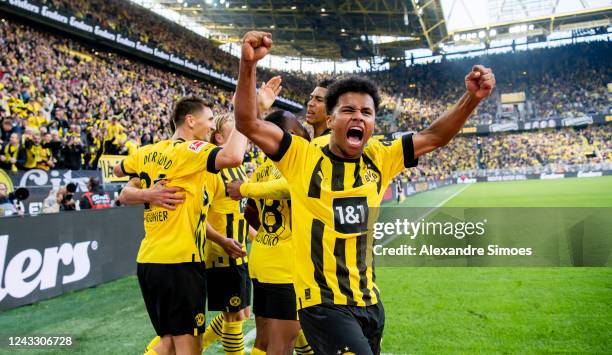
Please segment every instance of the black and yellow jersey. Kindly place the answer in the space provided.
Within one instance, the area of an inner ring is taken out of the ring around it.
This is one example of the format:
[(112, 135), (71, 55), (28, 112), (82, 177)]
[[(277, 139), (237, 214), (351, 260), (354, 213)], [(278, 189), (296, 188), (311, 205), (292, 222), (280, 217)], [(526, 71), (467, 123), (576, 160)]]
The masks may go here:
[(293, 227), (292, 232), (295, 254), (295, 272), (294, 283), (299, 309), (322, 303), (345, 305), (367, 306), (378, 302), (379, 292), (375, 282), (373, 259), (373, 236), (367, 231), (370, 220), (376, 212), (372, 209), (380, 206), (386, 188), (393, 177), (405, 168), (416, 165), (411, 134), (385, 144), (374, 140), (369, 141), (359, 159), (344, 159), (333, 154), (327, 145), (320, 147), (301, 138), (286, 133), (281, 142), (278, 154), (271, 157), (289, 184), (291, 197), (291, 214)]
[[(294, 271), (294, 258), (293, 245), (291, 237), (291, 201), (283, 199), (257, 199), (256, 203), (259, 219), (261, 223), (252, 244), (250, 253), (249, 270), (250, 277), (264, 283), (271, 283), (282, 284), (293, 283)], [(266, 159), (263, 164), (254, 171), (252, 178), (252, 183), (262, 183), (283, 179), (281, 173), (270, 159)]]
[(202, 207), (203, 191), (205, 184), (205, 171), (215, 172), (215, 157), (220, 149), (209, 143), (201, 141), (165, 140), (156, 144), (144, 146), (121, 162), (121, 168), (125, 174), (140, 178), (142, 188), (149, 188), (159, 180), (164, 179), (169, 180), (168, 186), (178, 186), (184, 189), (185, 201), (177, 206), (174, 211), (151, 205), (145, 205), (144, 217), (145, 237), (141, 244), (137, 259), (137, 263), (160, 263), (164, 264), (201, 261), (200, 255), (195, 238), (196, 227), (199, 221)]
[[(218, 232), (228, 238), (232, 238), (243, 245), (243, 250), (246, 251), (246, 241), (248, 237), (249, 228), (248, 224), (243, 215), (246, 199), (240, 201), (236, 201), (230, 198), (226, 188), (228, 184), (234, 180), (246, 181), (247, 177), (244, 169), (241, 165), (240, 167), (221, 170), (219, 174), (211, 175), (207, 180), (207, 185), (211, 186), (211, 191), (215, 191), (210, 196), (211, 200), (211, 204), (208, 211), (208, 223)], [(206, 268), (225, 267), (232, 265), (240, 265), (247, 262), (247, 258), (234, 259), (230, 258), (221, 246), (216, 243), (208, 240), (205, 245), (205, 258)]]
[(202, 188), (202, 206), (196, 228), (195, 236), (199, 254), (200, 260), (205, 261), (206, 230), (207, 219), (211, 201), (211, 196), (213, 196), (217, 187), (216, 180), (216, 174), (205, 172), (205, 184)]
[(329, 143), (331, 131), (328, 127), (321, 135), (317, 137), (313, 138), (311, 142), (316, 146), (318, 147), (322, 147), (328, 144), (330, 144)]

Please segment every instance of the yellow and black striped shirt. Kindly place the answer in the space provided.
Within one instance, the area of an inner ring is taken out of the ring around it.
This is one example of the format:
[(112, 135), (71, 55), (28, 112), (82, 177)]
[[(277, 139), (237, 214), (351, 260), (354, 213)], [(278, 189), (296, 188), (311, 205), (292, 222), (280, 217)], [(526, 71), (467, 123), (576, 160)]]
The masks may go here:
[[(255, 200), (259, 218), (261, 223), (251, 247), (249, 266), (249, 273), (250, 277), (264, 283), (285, 284), (293, 284), (294, 268), (294, 254), (291, 236), (291, 201), (280, 199), (261, 199)], [(253, 174), (252, 181), (258, 183), (282, 179), (282, 175), (270, 159), (266, 159), (262, 165), (257, 168)]]
[(405, 168), (415, 166), (412, 136), (408, 135), (386, 144), (373, 140), (368, 142), (361, 157), (355, 160), (345, 159), (335, 156), (326, 145), (320, 147), (301, 138), (285, 133), (278, 154), (272, 158), (290, 186), (295, 264), (294, 284), (299, 309), (323, 303), (363, 306), (378, 303), (379, 292), (375, 282), (373, 259), (373, 238), (367, 227), (376, 211), (369, 210), (379, 207), (386, 188), (393, 177)]
[[(214, 194), (210, 195), (211, 203), (208, 213), (208, 223), (218, 232), (228, 238), (231, 238), (243, 244), (243, 248), (246, 252), (246, 241), (249, 231), (248, 224), (243, 215), (246, 199), (240, 201), (236, 201), (230, 198), (226, 188), (229, 183), (234, 180), (244, 181), (248, 180), (244, 168), (242, 166), (235, 168), (224, 169), (218, 174), (210, 175), (207, 181), (207, 185), (211, 186), (211, 191), (214, 190)], [(230, 258), (221, 246), (214, 242), (208, 241), (205, 245), (205, 258), (206, 268), (225, 267), (232, 265), (239, 265), (247, 262), (247, 258), (234, 259)]]

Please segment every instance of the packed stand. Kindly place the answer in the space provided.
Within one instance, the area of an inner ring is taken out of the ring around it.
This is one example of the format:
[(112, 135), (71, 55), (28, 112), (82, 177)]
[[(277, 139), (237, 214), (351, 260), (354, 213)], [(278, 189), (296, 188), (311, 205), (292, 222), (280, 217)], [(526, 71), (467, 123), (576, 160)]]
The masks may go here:
[[(71, 0), (44, 0), (40, 1), (66, 13), (72, 13), (78, 18), (83, 19), (90, 23), (118, 32), (153, 46), (158, 47), (168, 53), (172, 53), (203, 64), (209, 68), (233, 77), (237, 77), (239, 59), (218, 48), (221, 43), (207, 39), (149, 10), (128, 1), (120, 0), (91, 0), (87, 1)], [(313, 82), (309, 81), (310, 77), (284, 72), (258, 68), (258, 77), (270, 77), (276, 75), (283, 75), (284, 79), (282, 96), (302, 104), (307, 98), (307, 93)]]

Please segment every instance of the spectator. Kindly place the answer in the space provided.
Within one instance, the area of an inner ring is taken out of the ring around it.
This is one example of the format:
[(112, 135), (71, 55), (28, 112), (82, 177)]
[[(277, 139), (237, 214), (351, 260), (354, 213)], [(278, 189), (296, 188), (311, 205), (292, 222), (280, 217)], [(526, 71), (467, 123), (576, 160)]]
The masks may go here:
[(8, 188), (4, 183), (0, 182), (0, 216), (23, 215), (23, 212), (15, 205), (13, 200), (9, 198), (8, 193)]
[(12, 133), (6, 145), (2, 149), (0, 156), (0, 168), (13, 172), (18, 172), (18, 167), (24, 162), (18, 160), (19, 158), (20, 145), (19, 136), (17, 133)]

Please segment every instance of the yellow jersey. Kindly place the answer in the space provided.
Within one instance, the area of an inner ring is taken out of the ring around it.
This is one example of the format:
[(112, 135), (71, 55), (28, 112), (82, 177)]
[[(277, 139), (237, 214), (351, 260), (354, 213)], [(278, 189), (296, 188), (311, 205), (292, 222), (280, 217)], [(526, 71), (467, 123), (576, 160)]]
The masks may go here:
[[(250, 253), (249, 272), (250, 277), (264, 283), (286, 284), (293, 283), (294, 269), (295, 269), (294, 260), (293, 244), (291, 236), (291, 201), (284, 199), (256, 199), (256, 203), (260, 224), (257, 234), (252, 244)], [(263, 164), (254, 171), (252, 178), (252, 183), (260, 183), (282, 179), (282, 175), (270, 159), (266, 159)]]
[[(246, 241), (248, 237), (249, 226), (243, 215), (246, 199), (240, 201), (236, 201), (230, 198), (226, 188), (228, 183), (234, 180), (244, 181), (247, 179), (245, 169), (241, 166), (236, 168), (230, 168), (221, 170), (219, 174), (209, 176), (207, 183), (215, 193), (211, 195), (211, 203), (208, 212), (208, 223), (218, 232), (228, 238), (232, 238), (243, 245), (243, 250), (246, 251)], [(208, 240), (205, 245), (205, 258), (206, 268), (225, 267), (232, 265), (240, 265), (247, 262), (247, 258), (234, 259), (229, 257), (222, 247), (216, 243)]]
[(327, 145), (320, 147), (299, 137), (285, 133), (277, 155), (270, 157), (288, 182), (291, 196), (291, 216), (293, 225), (300, 227), (292, 229), (295, 255), (295, 268), (294, 285), (299, 309), (323, 303), (342, 305), (369, 306), (379, 301), (379, 291), (376, 285), (373, 261), (373, 237), (369, 230), (370, 219), (376, 212), (369, 210), (379, 207), (387, 186), (394, 176), (404, 169), (416, 165), (411, 134), (385, 144), (374, 140), (368, 142), (361, 157), (357, 159), (344, 159), (333, 154)]
[(202, 261), (196, 240), (196, 228), (200, 219), (203, 197), (203, 188), (205, 184), (205, 170), (216, 174), (215, 163), (216, 155), (220, 149), (209, 143), (201, 141), (165, 140), (156, 144), (144, 146), (121, 162), (121, 168), (125, 174), (140, 178), (142, 188), (149, 188), (159, 180), (166, 179), (170, 181), (169, 186), (178, 186), (184, 189), (185, 201), (177, 205), (175, 210), (168, 210), (161, 207), (145, 204), (144, 219), (145, 236), (141, 244), (137, 258), (137, 263), (156, 263), (167, 264)]

